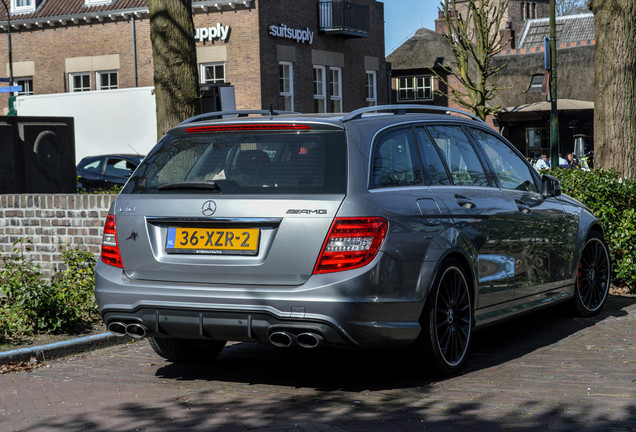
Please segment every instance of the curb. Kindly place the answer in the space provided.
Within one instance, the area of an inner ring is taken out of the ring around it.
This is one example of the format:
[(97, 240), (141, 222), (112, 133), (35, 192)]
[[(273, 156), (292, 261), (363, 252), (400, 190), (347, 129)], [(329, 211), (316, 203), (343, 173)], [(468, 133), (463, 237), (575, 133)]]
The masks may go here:
[(131, 342), (136, 340), (125, 336), (117, 336), (112, 333), (109, 332), (100, 334), (34, 347), (17, 349), (0, 353), (0, 366), (10, 362), (29, 362), (33, 357), (38, 362), (42, 362), (98, 349)]

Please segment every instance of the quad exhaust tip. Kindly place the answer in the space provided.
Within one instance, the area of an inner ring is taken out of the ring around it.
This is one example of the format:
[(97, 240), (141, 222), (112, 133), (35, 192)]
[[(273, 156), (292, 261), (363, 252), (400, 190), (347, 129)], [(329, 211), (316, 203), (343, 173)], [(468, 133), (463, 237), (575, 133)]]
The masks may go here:
[(135, 339), (141, 339), (145, 337), (147, 333), (147, 328), (141, 324), (135, 323), (128, 324), (120, 322), (113, 322), (108, 325), (107, 329), (114, 334), (118, 336), (129, 336)]
[(318, 334), (307, 332), (299, 334), (296, 338), (298, 345), (304, 348), (316, 348), (324, 342), (324, 338)]
[(121, 322), (113, 322), (108, 325), (107, 329), (114, 334), (118, 336), (125, 336), (126, 334), (126, 324)]
[(269, 337), (269, 341), (275, 346), (285, 348), (291, 347), (294, 343), (303, 348), (315, 348), (324, 343), (324, 338), (318, 334), (310, 332), (304, 332), (297, 335), (284, 331), (275, 331)]
[(294, 343), (295, 337), (293, 334), (286, 332), (282, 331), (278, 331), (272, 333), (269, 338), (270, 342), (275, 346), (285, 348), (290, 347)]

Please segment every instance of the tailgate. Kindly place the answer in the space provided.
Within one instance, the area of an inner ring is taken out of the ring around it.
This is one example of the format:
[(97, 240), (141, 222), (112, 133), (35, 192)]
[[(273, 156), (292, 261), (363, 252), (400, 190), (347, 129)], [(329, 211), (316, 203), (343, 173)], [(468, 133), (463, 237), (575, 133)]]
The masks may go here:
[[(120, 195), (115, 202), (117, 237), (126, 274), (133, 279), (191, 283), (253, 285), (299, 285), (305, 282), (312, 273), (324, 241), (344, 195), (313, 196), (311, 200), (299, 198), (256, 197), (224, 198), (213, 196), (214, 200), (198, 194), (175, 197), (150, 195)], [(206, 217), (212, 207), (215, 211)]]

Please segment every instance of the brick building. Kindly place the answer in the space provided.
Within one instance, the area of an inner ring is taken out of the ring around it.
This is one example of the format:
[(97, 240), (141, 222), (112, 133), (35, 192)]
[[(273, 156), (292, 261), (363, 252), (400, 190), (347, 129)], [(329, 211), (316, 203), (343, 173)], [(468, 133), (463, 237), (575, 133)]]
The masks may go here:
[[(393, 102), (402, 103), (422, 103), (455, 107), (459, 107), (453, 101), (436, 93), (448, 94), (448, 90), (445, 85), (435, 78), (436, 73), (446, 79), (450, 86), (456, 85), (457, 79), (448, 75), (444, 68), (449, 66), (453, 59), (452, 52), (441, 35), (447, 32), (444, 14), (440, 9), (438, 18), (435, 23), (435, 31), (424, 29), (418, 30), (413, 37), (387, 56), (387, 61), (391, 66), (391, 90), (390, 98)], [(514, 49), (519, 43), (525, 27), (527, 23), (538, 18), (547, 17), (549, 12), (549, 0), (509, 0), (508, 7), (504, 14), (499, 31), (502, 35), (505, 42), (505, 47)], [(456, 5), (458, 9), (454, 12), (466, 18), (467, 0), (457, 0)]]
[[(207, 0), (192, 2), (200, 84), (233, 85), (238, 109), (274, 108), (310, 112), (322, 111), (333, 112), (349, 111), (362, 106), (386, 103), (387, 82), (384, 58), (384, 17), (383, 4), (374, 0), (358, 0), (354, 3), (342, 0)], [(10, 28), (12, 61), (14, 82), (24, 88), (19, 94), (46, 94), (68, 92), (95, 91), (153, 85), (153, 68), (147, 0), (3, 0), (10, 7), (10, 17), (0, 7), (0, 64), (6, 65), (5, 77), (9, 77), (8, 32)], [(0, 106), (7, 112), (7, 94), (0, 94)]]

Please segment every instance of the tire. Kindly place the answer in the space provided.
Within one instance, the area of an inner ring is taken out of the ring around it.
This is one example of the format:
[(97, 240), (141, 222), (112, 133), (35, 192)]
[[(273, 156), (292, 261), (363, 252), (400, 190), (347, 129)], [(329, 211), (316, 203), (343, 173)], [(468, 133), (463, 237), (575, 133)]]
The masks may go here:
[(416, 344), (416, 348), (434, 374), (450, 375), (459, 371), (465, 362), (471, 341), (473, 329), (473, 307), (470, 288), (462, 266), (456, 259), (450, 258), (443, 262), (438, 272), (424, 308), (421, 319), (422, 331)]
[(172, 362), (202, 362), (210, 360), (217, 356), (224, 348), (226, 341), (206, 340), (198, 340), (171, 338), (150, 337), (148, 340), (150, 345), (158, 355)]
[(577, 316), (588, 317), (595, 315), (603, 308), (611, 285), (611, 261), (608, 249), (601, 235), (596, 232), (591, 232), (583, 248), (578, 265), (578, 270), (573, 297), (571, 301), (572, 310)]

